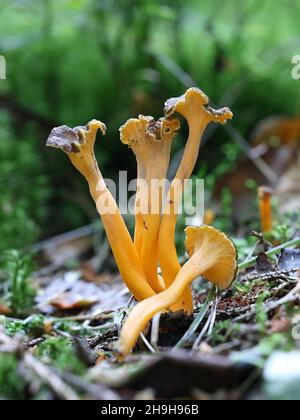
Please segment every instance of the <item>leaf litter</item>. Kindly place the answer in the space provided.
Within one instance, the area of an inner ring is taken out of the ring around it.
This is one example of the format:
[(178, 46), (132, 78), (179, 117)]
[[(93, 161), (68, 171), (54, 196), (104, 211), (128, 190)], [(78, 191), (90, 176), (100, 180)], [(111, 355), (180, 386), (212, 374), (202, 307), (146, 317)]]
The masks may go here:
[[(299, 249), (283, 249), (278, 259), (270, 259), (266, 253), (260, 252), (253, 265), (239, 272), (238, 278), (229, 291), (213, 294), (207, 299), (208, 287), (199, 280), (195, 287), (194, 294), (198, 307), (194, 320), (178, 313), (162, 315), (157, 323), (144, 332), (146, 343), (151, 343), (153, 335), (157, 337), (153, 354), (141, 338), (130, 358), (121, 364), (117, 363), (114, 352), (114, 345), (118, 338), (120, 328), (133, 302), (128, 291), (117, 274), (101, 274), (100, 281), (92, 281), (80, 270), (55, 269), (44, 275), (40, 271), (32, 275), (33, 281), (38, 290), (32, 315), (22, 320), (7, 312), (1, 319), (0, 344), (0, 372), (6, 356), (12, 357), (14, 366), (18, 366), (11, 387), (16, 386), (19, 367), (28, 371), (22, 380), (23, 398), (45, 398), (45, 388), (49, 399), (112, 399), (141, 398), (146, 394), (152, 398), (243, 399), (254, 393), (261, 397), (266, 390), (258, 385), (264, 379), (264, 363), (275, 350), (298, 351), (300, 343), (291, 336), (292, 318), (299, 308), (298, 284), (300, 264)], [(197, 352), (192, 350), (198, 338)], [(242, 361), (232, 356), (238, 354)], [(260, 360), (259, 368), (254, 361)]]

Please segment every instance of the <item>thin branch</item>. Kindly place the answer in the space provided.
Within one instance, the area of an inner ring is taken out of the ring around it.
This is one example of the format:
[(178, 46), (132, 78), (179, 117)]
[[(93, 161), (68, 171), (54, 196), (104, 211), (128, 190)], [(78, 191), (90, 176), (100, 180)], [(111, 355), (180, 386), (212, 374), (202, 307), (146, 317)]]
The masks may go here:
[(156, 353), (156, 349), (151, 345), (143, 333), (140, 333), (140, 336), (142, 340), (146, 346), (150, 351), (151, 352), (155, 354)]
[(43, 383), (47, 384), (55, 393), (58, 397), (64, 400), (79, 400), (78, 395), (66, 384), (63, 381), (54, 371), (42, 363), (37, 359), (33, 356), (31, 352), (26, 350), (22, 343), (16, 339), (13, 339), (5, 334), (3, 328), (0, 328), (0, 343), (2, 343), (0, 350), (2, 352), (8, 352), (13, 353), (17, 356), (19, 360), (24, 362), (25, 366), (32, 371), (41, 379)]
[(63, 381), (60, 377), (49, 368), (43, 364), (33, 356), (30, 352), (26, 352), (23, 359), (26, 366), (34, 372), (38, 376), (39, 376), (42, 381), (50, 386), (50, 388), (54, 391), (57, 396), (64, 400), (73, 401), (78, 401), (79, 399), (78, 395), (66, 384)]
[(201, 343), (207, 331), (209, 336), (210, 335), (213, 329), (213, 328), (216, 318), (217, 307), (220, 299), (219, 296), (216, 296), (214, 301), (213, 304), (211, 312), (205, 325), (199, 335), (192, 348), (193, 352), (198, 350)]
[[(270, 257), (279, 254), (282, 250), (283, 249), (289, 248), (296, 247), (300, 245), (300, 237), (298, 237), (294, 239), (276, 247), (267, 252), (266, 255)], [(238, 270), (241, 271), (252, 266), (256, 263), (258, 257), (254, 257), (249, 260), (245, 261), (238, 266)]]
[[(300, 291), (300, 286), (298, 285), (294, 289), (285, 296), (282, 298), (274, 302), (274, 301), (264, 304), (263, 309), (262, 307), (263, 312), (268, 313), (286, 304), (295, 302), (300, 299), (299, 293)], [(256, 309), (256, 304), (253, 305), (251, 305), (250, 309), (251, 310), (246, 313), (234, 319), (234, 322), (239, 322), (251, 319), (252, 317), (256, 315), (257, 307)]]
[(158, 352), (159, 330), (161, 316), (161, 312), (160, 312), (154, 316), (152, 321), (151, 334), (151, 344)]
[(206, 315), (215, 296), (215, 288), (213, 287), (210, 292), (203, 306), (203, 307), (197, 315), (192, 323), (186, 332), (173, 348), (173, 350), (175, 350), (179, 348), (186, 346), (185, 345), (190, 339), (197, 330), (199, 326), (200, 326)]

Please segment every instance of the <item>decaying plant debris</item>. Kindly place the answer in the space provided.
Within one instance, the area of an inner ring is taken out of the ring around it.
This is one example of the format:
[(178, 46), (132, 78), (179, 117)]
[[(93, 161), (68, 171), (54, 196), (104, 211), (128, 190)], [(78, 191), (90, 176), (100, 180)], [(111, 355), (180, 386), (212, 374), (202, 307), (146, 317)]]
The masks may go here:
[[(260, 383), (265, 361), (277, 348), (287, 351), (298, 348), (299, 344), (291, 335), (293, 314), (299, 310), (298, 279), (296, 268), (299, 264), (298, 250), (289, 249), (278, 255), (278, 264), (270, 260), (267, 269), (261, 258), (247, 270), (240, 271), (237, 280), (228, 290), (219, 295), (217, 308), (212, 294), (210, 304), (207, 295), (207, 283), (200, 283), (194, 286), (195, 318), (183, 317), (178, 313), (163, 315), (150, 326), (138, 343), (133, 354), (122, 364), (117, 363), (113, 350), (126, 315), (130, 294), (117, 276), (106, 276), (103, 282), (91, 286), (78, 271), (65, 274), (61, 268), (58, 272), (38, 273), (32, 276), (32, 281), (38, 292), (38, 306), (31, 308), (32, 316), (28, 313), (26, 319), (16, 318), (12, 315), (1, 318), (0, 351), (0, 374), (6, 378), (6, 386), (1, 388), (1, 395), (13, 398), (49, 398), (71, 399), (86, 398), (92, 399), (155, 398), (238, 399), (250, 396), (254, 391), (257, 398), (261, 395)], [(57, 299), (71, 301), (73, 305), (57, 307)], [(56, 276), (56, 296), (51, 283)], [(100, 300), (93, 304), (96, 290)], [(193, 348), (197, 340), (199, 344), (197, 349)], [(212, 314), (216, 318), (212, 326)], [(90, 307), (85, 305), (91, 298)], [(85, 288), (88, 294), (83, 294)]]
[[(299, 229), (295, 229), (288, 243), (275, 235), (270, 195), (259, 191), (262, 230), (264, 235), (255, 233), (256, 242), (247, 237), (244, 243), (236, 248), (227, 236), (211, 226), (190, 227), (186, 229), (186, 249), (190, 260), (181, 265), (174, 241), (177, 213), (176, 205), (182, 193), (173, 183), (166, 199), (172, 211), (165, 215), (162, 191), (158, 191), (159, 214), (152, 215), (140, 210), (144, 195), (142, 182), (137, 192), (135, 234), (133, 240), (115, 201), (105, 184), (94, 154), (94, 146), (98, 129), (105, 135), (106, 126), (94, 119), (85, 127), (69, 128), (65, 126), (54, 128), (48, 140), (48, 146), (62, 149), (69, 157), (72, 163), (86, 179), (99, 213), (120, 275), (101, 271), (103, 258), (87, 260), (87, 255), (93, 254), (90, 235), (86, 235), (75, 253), (76, 266), (68, 269), (69, 253), (64, 260), (62, 249), (78, 243), (76, 238), (53, 241), (60, 249), (62, 258), (36, 271), (28, 259), (16, 254), (4, 255), (1, 262), (0, 339), (0, 397), (27, 399), (96, 399), (100, 400), (173, 398), (226, 399), (262, 398), (264, 394), (264, 365), (269, 356), (278, 350), (286, 351), (299, 350), (300, 339), (293, 329), (300, 303), (300, 278)], [(190, 131), (183, 159), (174, 179), (181, 181), (191, 176), (198, 155), (201, 138), (209, 122), (224, 123), (233, 117), (229, 109), (213, 110), (208, 104), (208, 98), (199, 89), (191, 88), (181, 97), (166, 101), (165, 116), (158, 121), (144, 116), (130, 120), (121, 127), (121, 141), (131, 147), (137, 158), (138, 176), (148, 183), (154, 178), (165, 179), (170, 159), (172, 139), (180, 127), (175, 112), (187, 119)], [(105, 213), (99, 204), (101, 196), (112, 213)], [(109, 259), (107, 243), (103, 240), (104, 259)], [(42, 247), (39, 256), (40, 260), (50, 253)], [(248, 256), (237, 261), (237, 250)], [(193, 294), (190, 287), (193, 282)]]

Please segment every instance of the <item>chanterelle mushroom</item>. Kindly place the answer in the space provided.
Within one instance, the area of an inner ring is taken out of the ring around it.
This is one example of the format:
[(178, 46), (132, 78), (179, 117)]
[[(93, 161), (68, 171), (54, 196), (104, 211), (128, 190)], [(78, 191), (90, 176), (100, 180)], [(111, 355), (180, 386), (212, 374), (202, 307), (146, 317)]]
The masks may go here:
[[(159, 260), (164, 280), (167, 288), (171, 285), (180, 270), (180, 266), (174, 241), (178, 208), (184, 186), (184, 180), (189, 179), (194, 169), (198, 157), (201, 139), (206, 128), (210, 122), (225, 124), (233, 115), (229, 108), (223, 108), (219, 110), (215, 110), (209, 106), (209, 99), (199, 88), (190, 88), (184, 95), (178, 98), (173, 98), (168, 100), (165, 105), (165, 113), (167, 117), (171, 117), (176, 111), (186, 118), (189, 128), (189, 136), (181, 163), (170, 189), (166, 202), (167, 209), (163, 216), (160, 229), (158, 246)], [(192, 298), (190, 289), (188, 288), (173, 309), (173, 311), (183, 309), (191, 314), (193, 309)]]
[(158, 253), (157, 248), (159, 228), (161, 219), (162, 203), (166, 177), (169, 164), (172, 141), (176, 133), (180, 129), (179, 121), (174, 118), (162, 118), (156, 122), (152, 117), (139, 116), (139, 119), (129, 119), (120, 129), (122, 142), (130, 147), (136, 156), (138, 167), (138, 180), (136, 202), (136, 216), (135, 245), (141, 257), (142, 264), (147, 278), (152, 288), (158, 293), (165, 289), (164, 285), (159, 277), (157, 273), (158, 263)]
[(271, 199), (273, 194), (273, 190), (271, 188), (264, 186), (262, 186), (258, 188), (259, 209), (260, 207), (261, 224), (263, 233), (267, 233), (272, 231), (273, 227), (272, 212), (272, 203)]
[(126, 356), (134, 346), (137, 340), (139, 335), (144, 329), (147, 324), (156, 313), (169, 309), (171, 305), (178, 301), (186, 288), (198, 277), (202, 276), (207, 280), (214, 284), (220, 289), (225, 289), (229, 287), (235, 279), (237, 270), (237, 253), (234, 245), (230, 239), (224, 234), (212, 227), (208, 226), (200, 227), (188, 227), (186, 230), (186, 240), (185, 245), (190, 258), (189, 260), (181, 269), (173, 283), (165, 291), (138, 304), (133, 310), (126, 321), (121, 331), (118, 351), (121, 357)]
[[(68, 156), (72, 163), (88, 182), (91, 194), (96, 204), (106, 231), (109, 242), (122, 277), (125, 283), (137, 300), (142, 300), (154, 295), (155, 293), (148, 283), (145, 276), (138, 253), (135, 248), (129, 233), (115, 201), (107, 187), (98, 166), (94, 153), (94, 147), (97, 131), (100, 129), (104, 135), (107, 129), (102, 122), (93, 120), (85, 127), (77, 127), (73, 129), (66, 126), (57, 127), (52, 130), (47, 142), (47, 146), (62, 149)], [(105, 212), (102, 207), (102, 202), (105, 202)]]

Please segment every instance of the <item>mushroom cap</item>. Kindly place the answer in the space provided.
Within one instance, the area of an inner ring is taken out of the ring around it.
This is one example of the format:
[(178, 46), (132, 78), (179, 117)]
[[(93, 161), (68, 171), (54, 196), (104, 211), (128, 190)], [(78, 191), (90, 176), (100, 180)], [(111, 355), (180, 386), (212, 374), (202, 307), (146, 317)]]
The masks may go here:
[(216, 110), (209, 106), (209, 98), (203, 91), (196, 87), (192, 87), (183, 95), (179, 97), (170, 99), (165, 102), (165, 115), (168, 117), (172, 116), (176, 111), (186, 118), (190, 116), (197, 115), (202, 112), (208, 116), (212, 121), (223, 124), (226, 124), (227, 120), (232, 119), (233, 115), (230, 109), (227, 107)]
[(259, 199), (268, 199), (272, 197), (273, 193), (273, 189), (269, 187), (265, 186), (260, 186), (258, 189), (258, 195)]
[(100, 129), (104, 135), (106, 132), (106, 128), (105, 124), (101, 122), (96, 120), (92, 120), (85, 126), (80, 126), (73, 128), (71, 128), (65, 125), (54, 128), (51, 132), (48, 138), (46, 145), (49, 147), (57, 148), (63, 150), (66, 154), (73, 153), (79, 153), (82, 145), (89, 144), (92, 148), (95, 142), (97, 130)]
[(207, 280), (216, 285), (219, 289), (223, 290), (228, 288), (232, 284), (236, 277), (238, 265), (237, 256), (237, 252), (234, 244), (230, 238), (218, 230), (210, 226), (202, 226), (200, 227), (187, 227), (185, 231), (186, 235), (185, 246), (190, 258), (192, 257), (201, 250), (201, 256), (205, 255), (208, 258), (212, 258), (214, 263), (212, 268), (209, 269), (203, 273), (203, 277)]
[(120, 127), (121, 141), (130, 147), (138, 146), (139, 143), (143, 143), (146, 138), (155, 142), (168, 141), (172, 140), (172, 139), (179, 129), (180, 125), (179, 121), (175, 118), (162, 118), (156, 121), (153, 117), (140, 115), (137, 119), (129, 119), (124, 125)]

